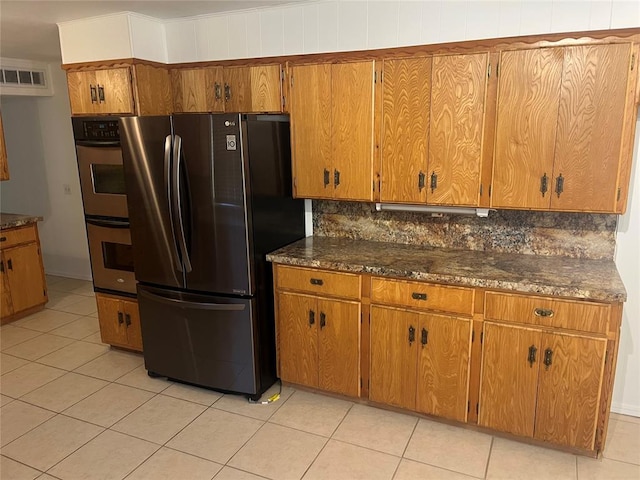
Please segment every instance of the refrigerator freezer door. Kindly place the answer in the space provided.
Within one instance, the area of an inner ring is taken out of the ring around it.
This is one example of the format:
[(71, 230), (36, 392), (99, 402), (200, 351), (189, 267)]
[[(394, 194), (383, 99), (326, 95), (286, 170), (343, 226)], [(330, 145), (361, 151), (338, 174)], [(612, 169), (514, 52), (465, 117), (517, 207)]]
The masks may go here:
[(172, 219), (172, 179), (170, 174), (172, 146), (171, 116), (151, 116), (147, 117), (121, 117), (120, 127), (131, 234), (135, 263), (136, 280), (142, 282), (171, 287), (184, 287), (183, 267), (179, 254)]
[(267, 387), (261, 386), (257, 369), (255, 321), (254, 317), (255, 299), (218, 297), (151, 288), (138, 285), (138, 297), (144, 346), (145, 368), (151, 372), (174, 379), (216, 389), (240, 393), (255, 394)]
[(245, 177), (239, 115), (228, 114), (218, 115), (188, 114), (174, 116), (174, 134), (182, 139), (182, 152), (180, 158), (185, 169), (188, 197), (182, 199), (184, 220), (191, 271), (185, 271), (187, 289), (193, 291), (238, 295), (250, 295), (254, 293), (250, 273), (250, 240), (248, 234)]

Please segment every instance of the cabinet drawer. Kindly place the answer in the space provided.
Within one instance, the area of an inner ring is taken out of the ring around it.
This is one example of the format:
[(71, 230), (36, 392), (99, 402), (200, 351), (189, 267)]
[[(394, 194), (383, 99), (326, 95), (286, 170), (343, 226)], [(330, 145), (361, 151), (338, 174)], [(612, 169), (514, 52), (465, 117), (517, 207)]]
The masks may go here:
[(31, 242), (35, 242), (37, 237), (36, 232), (35, 225), (31, 225), (24, 227), (4, 230), (0, 231), (0, 249), (4, 249), (12, 246)]
[(421, 309), (433, 310), (468, 315), (473, 313), (474, 292), (473, 288), (453, 287), (417, 282), (377, 278), (372, 278), (371, 300), (375, 303), (398, 305)]
[(485, 319), (571, 329), (600, 333), (606, 333), (608, 329), (608, 324), (610, 313), (610, 305), (567, 300), (561, 300), (543, 297), (516, 295), (493, 292), (487, 292), (485, 298)]
[(283, 289), (338, 297), (354, 299), (360, 299), (361, 293), (361, 284), (359, 275), (304, 268), (278, 266), (277, 273), (277, 287)]

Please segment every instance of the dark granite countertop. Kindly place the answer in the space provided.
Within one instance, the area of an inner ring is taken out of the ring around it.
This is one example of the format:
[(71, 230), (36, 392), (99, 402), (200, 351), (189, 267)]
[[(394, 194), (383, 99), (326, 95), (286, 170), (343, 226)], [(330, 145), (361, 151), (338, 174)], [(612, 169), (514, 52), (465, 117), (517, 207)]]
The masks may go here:
[(0, 213), (0, 230), (18, 227), (23, 226), (43, 220), (43, 217), (39, 216), (17, 214), (7, 213)]
[(275, 263), (300, 266), (324, 268), (341, 271), (420, 280), (456, 285), (509, 290), (518, 292), (577, 298), (608, 302), (621, 302), (626, 300), (626, 291), (613, 260), (601, 260), (464, 250), (454, 250), (392, 243), (329, 237), (308, 237), (269, 254), (266, 259)]

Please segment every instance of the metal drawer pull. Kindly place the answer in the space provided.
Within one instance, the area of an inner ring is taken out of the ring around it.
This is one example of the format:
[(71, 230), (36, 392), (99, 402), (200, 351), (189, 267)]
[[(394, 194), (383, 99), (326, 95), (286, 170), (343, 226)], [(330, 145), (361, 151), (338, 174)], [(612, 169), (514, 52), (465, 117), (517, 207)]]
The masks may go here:
[(540, 317), (545, 317), (550, 318), (554, 316), (554, 311), (550, 309), (535, 308), (534, 311), (534, 315)]
[(0, 237), (0, 242), (3, 242), (7, 240), (7, 237), (3, 236), (4, 237)]
[(549, 370), (548, 369), (549, 367), (552, 363), (552, 359), (553, 351), (549, 348), (547, 348), (544, 353), (544, 361), (545, 369)]
[(427, 294), (425, 293), (413, 292), (412, 294), (412, 298), (416, 300), (427, 300)]
[(415, 340), (415, 328), (412, 326), (410, 326), (408, 331), (409, 335), (408, 336), (409, 344), (411, 345)]
[(529, 346), (528, 362), (530, 363), (530, 367), (533, 367), (533, 365), (536, 361), (536, 357), (537, 349), (534, 345)]
[(322, 279), (312, 278), (311, 277), (310, 282), (313, 286), (314, 285), (322, 286), (324, 282), (323, 281)]
[(315, 313), (313, 310), (309, 310), (309, 324), (310, 326), (314, 324), (315, 324)]
[(118, 324), (121, 325), (124, 323), (123, 316), (122, 312), (118, 311)]
[(324, 177), (323, 178), (324, 186), (325, 188), (329, 185), (330, 181), (330, 171), (325, 168), (323, 172)]

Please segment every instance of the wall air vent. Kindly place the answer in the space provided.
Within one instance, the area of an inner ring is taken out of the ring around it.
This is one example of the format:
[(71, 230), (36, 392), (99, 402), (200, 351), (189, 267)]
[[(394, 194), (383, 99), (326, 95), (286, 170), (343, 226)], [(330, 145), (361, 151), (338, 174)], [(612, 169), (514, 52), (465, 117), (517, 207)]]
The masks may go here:
[(0, 58), (0, 95), (7, 95), (49, 96), (54, 95), (49, 80), (50, 74), (49, 64), (17, 59)]

